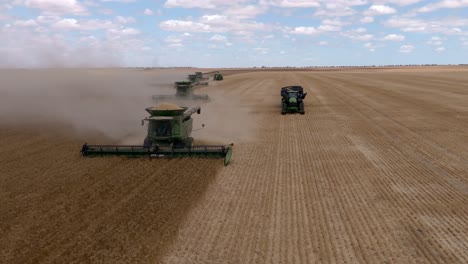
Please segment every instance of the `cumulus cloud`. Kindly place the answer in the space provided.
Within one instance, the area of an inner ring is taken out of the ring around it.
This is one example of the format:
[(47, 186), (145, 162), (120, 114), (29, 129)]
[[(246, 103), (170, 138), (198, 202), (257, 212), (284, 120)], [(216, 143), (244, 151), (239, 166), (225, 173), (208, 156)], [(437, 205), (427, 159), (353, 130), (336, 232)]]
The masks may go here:
[(463, 8), (468, 6), (468, 1), (466, 0), (445, 0), (435, 3), (431, 3), (420, 8), (416, 11), (424, 13), (436, 11), (436, 10), (445, 8), (450, 9), (459, 8)]
[(413, 50), (416, 48), (412, 45), (402, 45), (401, 47), (400, 45), (399, 52), (402, 53), (408, 53), (406, 54), (413, 52)]
[(146, 15), (150, 16), (154, 14), (154, 12), (150, 9), (146, 8), (143, 12), (144, 15)]
[[(129, 22), (128, 18), (123, 19), (107, 20), (71, 18), (63, 18), (57, 15), (40, 15), (36, 19), (18, 20), (6, 26), (0, 28), (0, 47), (1, 67), (46, 67), (119, 66), (128, 63), (133, 63), (138, 60), (145, 60), (142, 53), (149, 48), (145, 40), (141, 37), (138, 29), (124, 26), (124, 22)], [(129, 59), (122, 55), (129, 52), (136, 55)], [(68, 38), (69, 34), (74, 31), (78, 33), (75, 38)]]
[(227, 42), (227, 37), (220, 35), (215, 35), (211, 37), (210, 40), (216, 42)]
[(390, 34), (386, 35), (383, 39), (383, 40), (388, 41), (394, 41), (398, 42), (403, 41), (405, 40), (405, 36), (396, 34)]
[(400, 6), (406, 6), (415, 4), (420, 2), (423, 0), (375, 0), (374, 3), (379, 4), (394, 4)]
[(159, 25), (163, 30), (177, 32), (191, 32), (212, 33), (231, 32), (238, 35), (254, 35), (254, 32), (263, 31), (269, 30), (270, 28), (264, 24), (253, 21), (244, 20), (236, 19), (222, 15), (214, 14), (216, 15), (205, 15), (198, 19), (198, 21), (184, 20), (169, 20), (161, 22)]
[(245, 3), (250, 1), (248, 0), (229, 1), (221, 0), (200, 0), (196, 1), (190, 0), (167, 0), (164, 5), (165, 7), (170, 8), (180, 7), (183, 8), (195, 8), (210, 9), (214, 9), (219, 8), (223, 6), (228, 6), (236, 4), (240, 4)]
[(318, 42), (318, 45), (323, 46), (329, 45), (328, 44), (328, 42), (326, 41), (322, 41)]
[(43, 13), (48, 14), (64, 14), (83, 15), (87, 15), (88, 11), (83, 5), (76, 0), (62, 0), (58, 1), (54, 0), (27, 0), (23, 1), (18, 1), (25, 6), (31, 8), (40, 9)]
[(377, 47), (378, 46), (370, 42), (368, 42), (364, 44), (364, 47), (370, 51), (373, 52), (376, 50)]
[(261, 0), (260, 3), (262, 5), (268, 5), (277, 7), (290, 8), (302, 8), (315, 7), (319, 7), (320, 5), (320, 1), (306, 0)]
[(430, 38), (426, 43), (433, 46), (441, 46), (443, 43), (442, 38), (437, 36), (434, 36)]
[(296, 27), (292, 29), (293, 30), (289, 32), (293, 34), (308, 35), (317, 35), (321, 33), (323, 33), (322, 32), (314, 27), (306, 27), (302, 26), (300, 27)]
[(360, 19), (361, 24), (362, 23), (370, 23), (374, 22), (374, 17), (370, 16), (366, 16)]
[(227, 8), (223, 10), (223, 14), (229, 17), (233, 17), (237, 19), (242, 19), (253, 18), (267, 11), (267, 9), (265, 6), (253, 5), (248, 5), (244, 6), (234, 6)]
[(340, 33), (341, 36), (348, 38), (355, 41), (365, 41), (367, 42), (374, 39), (374, 35), (364, 33), (367, 31), (366, 29), (361, 27), (361, 28), (354, 29), (343, 32)]
[(366, 16), (385, 15), (392, 14), (396, 13), (396, 9), (393, 8), (389, 6), (383, 5), (371, 5), (365, 13)]
[(159, 23), (160, 27), (164, 30), (178, 32), (209, 32), (216, 31), (210, 27), (210, 25), (205, 24), (191, 21), (177, 20), (169, 20)]
[(468, 26), (468, 19), (462, 18), (450, 18), (435, 20), (425, 20), (416, 18), (398, 17), (392, 17), (392, 18), (384, 22), (384, 26), (398, 28), (405, 32), (437, 33), (441, 32), (440, 33), (452, 35), (461, 35), (466, 33), (459, 27)]

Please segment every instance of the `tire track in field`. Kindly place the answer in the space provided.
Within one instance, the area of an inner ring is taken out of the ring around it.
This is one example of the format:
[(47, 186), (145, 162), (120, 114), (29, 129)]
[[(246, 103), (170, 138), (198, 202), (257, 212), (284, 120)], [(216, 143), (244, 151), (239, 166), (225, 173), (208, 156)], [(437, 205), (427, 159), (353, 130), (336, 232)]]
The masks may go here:
[[(432, 257), (428, 257), (431, 255), (426, 255), (429, 259), (433, 258), (432, 259), (438, 262), (442, 261), (444, 260), (439, 258), (440, 255), (443, 255), (446, 260), (456, 261), (458, 259), (452, 255), (451, 254), (444, 251), (440, 252), (436, 255), (432, 255)], [(347, 93), (343, 90), (342, 89), (339, 93), (335, 93), (336, 96), (340, 95), (341, 96)], [(428, 252), (432, 252), (431, 250), (427, 250), (424, 248), (419, 248), (423, 251)], [(386, 161), (390, 158), (387, 155), (386, 157), (381, 159)], [(440, 198), (444, 193), (440, 193), (436, 196)], [(392, 140), (387, 133), (387, 138), (388, 138), (392, 141)], [(413, 222), (413, 223), (416, 227), (418, 223)], [(411, 204), (408, 204), (408, 207), (412, 208)], [(350, 102), (349, 97), (346, 101), (346, 102)], [(364, 114), (363, 110), (357, 110), (362, 112), (362, 114)], [(410, 155), (415, 152), (408, 152)], [(405, 174), (405, 170), (400, 173)], [(428, 193), (427, 192), (424, 196), (427, 197)], [(367, 118), (367, 120), (372, 120), (371, 118)], [(428, 171), (425, 173), (429, 173), (432, 171)], [(399, 146), (400, 150), (403, 147)], [(403, 139), (400, 141), (402, 142), (405, 140)], [(423, 169), (421, 166), (419, 170)], [(383, 136), (379, 136), (380, 139)], [(411, 166), (408, 166), (408, 168), (411, 168)], [(416, 176), (418, 174), (414, 174), (416, 178)], [(459, 198), (463, 199), (463, 196)], [(435, 197), (433, 200), (437, 200)], [(406, 219), (410, 221), (412, 220), (410, 219)], [(434, 247), (430, 249), (434, 250)], [(417, 157), (412, 157), (417, 159)], [(408, 150), (410, 149), (405, 148)], [(425, 198), (423, 197), (421, 197), (421, 198)]]
[[(172, 249), (172, 253), (165, 257), (165, 263), (176, 263), (182, 259), (190, 259), (194, 262), (225, 262), (230, 259), (241, 263), (243, 259), (252, 258), (260, 260), (264, 258), (263, 245), (256, 243), (260, 236), (266, 236), (264, 231), (268, 207), (259, 205), (268, 204), (268, 197), (261, 189), (270, 186), (264, 183), (269, 181), (268, 167), (274, 161), (267, 161), (259, 163), (255, 162), (256, 158), (263, 153), (268, 154), (275, 146), (270, 144), (264, 144), (260, 141), (247, 144), (235, 144), (234, 157), (232, 162), (210, 187), (202, 205), (194, 210), (191, 215), (198, 220), (186, 223), (186, 227), (180, 231), (179, 240), (183, 245)], [(221, 91), (229, 91), (229, 96), (239, 97), (235, 92), (237, 87), (241, 92), (248, 88), (258, 90), (257, 94), (261, 95), (262, 88), (270, 81), (260, 79), (254, 82), (246, 78), (239, 79), (231, 78), (232, 83), (223, 83), (223, 87), (217, 86)], [(207, 243), (185, 243), (186, 239), (190, 239), (191, 237), (203, 239)], [(250, 249), (245, 253), (239, 252), (245, 248)], [(247, 100), (246, 104), (250, 104), (255, 100)], [(182, 246), (187, 244), (191, 247)]]

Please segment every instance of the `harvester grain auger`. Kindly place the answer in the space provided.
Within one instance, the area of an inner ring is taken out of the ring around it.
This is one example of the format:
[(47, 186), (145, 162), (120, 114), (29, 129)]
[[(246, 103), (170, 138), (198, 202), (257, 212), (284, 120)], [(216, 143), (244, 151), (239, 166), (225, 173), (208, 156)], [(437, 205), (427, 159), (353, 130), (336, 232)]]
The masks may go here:
[(159, 157), (201, 157), (224, 158), (224, 164), (228, 165), (232, 155), (233, 148), (233, 144), (227, 145), (193, 145), (194, 140), (191, 136), (193, 122), (192, 115), (196, 113), (200, 114), (201, 110), (199, 106), (190, 109), (171, 104), (161, 104), (158, 106), (144, 109), (151, 115), (142, 120), (142, 125), (148, 121), (147, 135), (142, 145), (83, 145), (82, 150), (83, 157), (105, 156), (150, 157), (148, 158)]
[(176, 94), (174, 95), (155, 95), (151, 97), (156, 101), (168, 101), (176, 99), (197, 100), (205, 101), (209, 100), (209, 96), (206, 94), (194, 94), (193, 92), (195, 88), (191, 82), (183, 81), (181, 82), (176, 82), (175, 81), (174, 86), (176, 89)]

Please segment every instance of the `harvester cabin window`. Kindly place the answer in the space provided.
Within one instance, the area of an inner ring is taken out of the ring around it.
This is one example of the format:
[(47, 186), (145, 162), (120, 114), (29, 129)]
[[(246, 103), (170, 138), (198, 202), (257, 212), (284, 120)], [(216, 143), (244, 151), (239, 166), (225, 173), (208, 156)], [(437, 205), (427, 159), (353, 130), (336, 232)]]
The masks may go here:
[(170, 121), (162, 120), (164, 121), (159, 121), (155, 122), (155, 128), (154, 126), (156, 136), (159, 137), (167, 137), (171, 136), (171, 133), (172, 129)]

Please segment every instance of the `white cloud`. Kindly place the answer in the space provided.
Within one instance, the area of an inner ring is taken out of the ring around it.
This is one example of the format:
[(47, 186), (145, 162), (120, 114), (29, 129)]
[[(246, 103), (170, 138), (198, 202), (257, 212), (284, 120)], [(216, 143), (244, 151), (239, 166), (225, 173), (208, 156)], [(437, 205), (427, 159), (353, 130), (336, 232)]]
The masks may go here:
[(317, 34), (323, 33), (319, 30), (318, 30), (314, 27), (295, 27), (290, 33), (294, 34), (307, 35), (319, 35)]
[(209, 25), (202, 23), (195, 22), (191, 21), (175, 20), (168, 20), (160, 23), (160, 27), (164, 30), (178, 32), (212, 32), (213, 30)]
[(37, 22), (34, 20), (30, 19), (28, 20), (18, 20), (13, 23), (16, 26), (27, 27), (31, 27), (38, 26)]
[(371, 34), (364, 34), (367, 30), (364, 28), (361, 27), (359, 28), (340, 33), (341, 36), (346, 37), (352, 40), (359, 41), (369, 41), (374, 39), (374, 36)]
[[(44, 33), (40, 33), (29, 27), (10, 26), (8, 29), (0, 29), (0, 41), (1, 45), (0, 52), (0, 67), (83, 67), (96, 66), (100, 67), (119, 66), (129, 65), (127, 59), (122, 55), (131, 53), (133, 62), (139, 58), (148, 58), (143, 53), (143, 48), (147, 46), (143, 40), (137, 38), (133, 35), (112, 35), (105, 34), (100, 37), (92, 34), (80, 37), (78, 41), (74, 39), (69, 39), (64, 35), (59, 32), (55, 31)], [(52, 22), (60, 22), (64, 24), (68, 21), (68, 27), (79, 27), (80, 21), (46, 18), (36, 19), (36, 23)], [(131, 30), (124, 30), (122, 34), (131, 33)]]
[(135, 2), (138, 0), (100, 0), (103, 2), (115, 2), (128, 3)]
[(412, 45), (403, 45), (401, 46), (400, 47), (399, 52), (404, 53), (409, 53), (414, 52), (412, 51), (416, 48)]
[(436, 50), (436, 52), (440, 53), (445, 51), (445, 47), (437, 47)]
[(306, 0), (261, 0), (260, 3), (262, 5), (268, 5), (277, 7), (290, 8), (302, 8), (315, 7), (319, 7), (320, 5), (320, 1)]
[(188, 8), (192, 8), (213, 9), (220, 8), (224, 6), (229, 6), (242, 3), (249, 2), (249, 0), (228, 1), (224, 0), (200, 0), (196, 1), (190, 0), (167, 0), (164, 5), (165, 7), (172, 8), (177, 7)]
[(40, 9), (42, 11), (47, 14), (67, 14), (82, 15), (86, 15), (89, 13), (84, 6), (75, 0), (59, 0), (61, 1), (53, 0), (25, 0), (23, 4), (27, 7), (32, 8)]
[(367, 16), (363, 17), (360, 21), (362, 23), (370, 23), (374, 22), (374, 18), (371, 16)]
[(256, 47), (258, 48), (254, 48), (252, 49), (263, 54), (267, 54), (268, 53), (270, 49), (268, 48), (260, 47)]
[(385, 26), (398, 28), (405, 32), (440, 33), (452, 35), (458, 35), (467, 34), (460, 27), (468, 26), (468, 19), (454, 18), (450, 18), (435, 20), (427, 20), (411, 18), (401, 17), (393, 17), (385, 22), (384, 23)]
[(384, 15), (392, 14), (396, 13), (396, 9), (393, 8), (389, 6), (383, 5), (371, 5), (368, 10), (363, 13), (367, 16)]
[(428, 44), (434, 46), (441, 46), (443, 43), (442, 38), (437, 36), (432, 36), (430, 40), (426, 42)]
[(373, 52), (375, 51), (377, 46), (372, 43), (368, 42), (364, 44), (364, 47), (368, 49), (369, 51)]
[(328, 42), (326, 41), (322, 41), (318, 42), (318, 45), (323, 46), (329, 45), (328, 44)]
[(423, 0), (375, 0), (374, 3), (379, 4), (395, 4), (401, 6), (406, 6), (415, 4), (420, 2)]
[(216, 42), (227, 42), (227, 37), (220, 35), (215, 35), (211, 37), (210, 40)]
[(388, 41), (396, 41), (398, 42), (403, 41), (405, 40), (405, 36), (396, 34), (389, 34), (383, 38), (383, 40)]
[(459, 8), (463, 8), (468, 6), (468, 1), (466, 0), (444, 0), (437, 3), (431, 3), (420, 8), (416, 10), (423, 13), (436, 11), (436, 10), (444, 8), (450, 9)]
[(150, 16), (154, 14), (154, 12), (150, 9), (146, 8), (143, 12), (144, 15), (146, 15)]
[(351, 31), (358, 33), (362, 33), (367, 32), (367, 29), (363, 27), (360, 27)]
[(134, 28), (122, 28), (120, 29), (111, 29), (107, 31), (110, 33), (116, 35), (136, 35), (140, 34), (140, 31)]
[(224, 15), (238, 19), (252, 18), (257, 16), (258, 15), (263, 13), (267, 11), (266, 7), (262, 6), (254, 5), (248, 5), (244, 6), (235, 6), (227, 8), (223, 11)]
[(132, 17), (128, 17), (118, 16), (117, 15), (116, 20), (119, 24), (125, 24), (134, 23), (137, 21)]
[(194, 21), (178, 20), (169, 20), (161, 22), (159, 25), (162, 29), (167, 31), (182, 32), (201, 32), (210, 33), (231, 32), (234, 34), (241, 36), (251, 36), (255, 35), (259, 31), (263, 31), (272, 29), (270, 27), (258, 22), (252, 21), (243, 20), (235, 19), (222, 15), (215, 14), (213, 15), (205, 15), (198, 19), (198, 22)]

